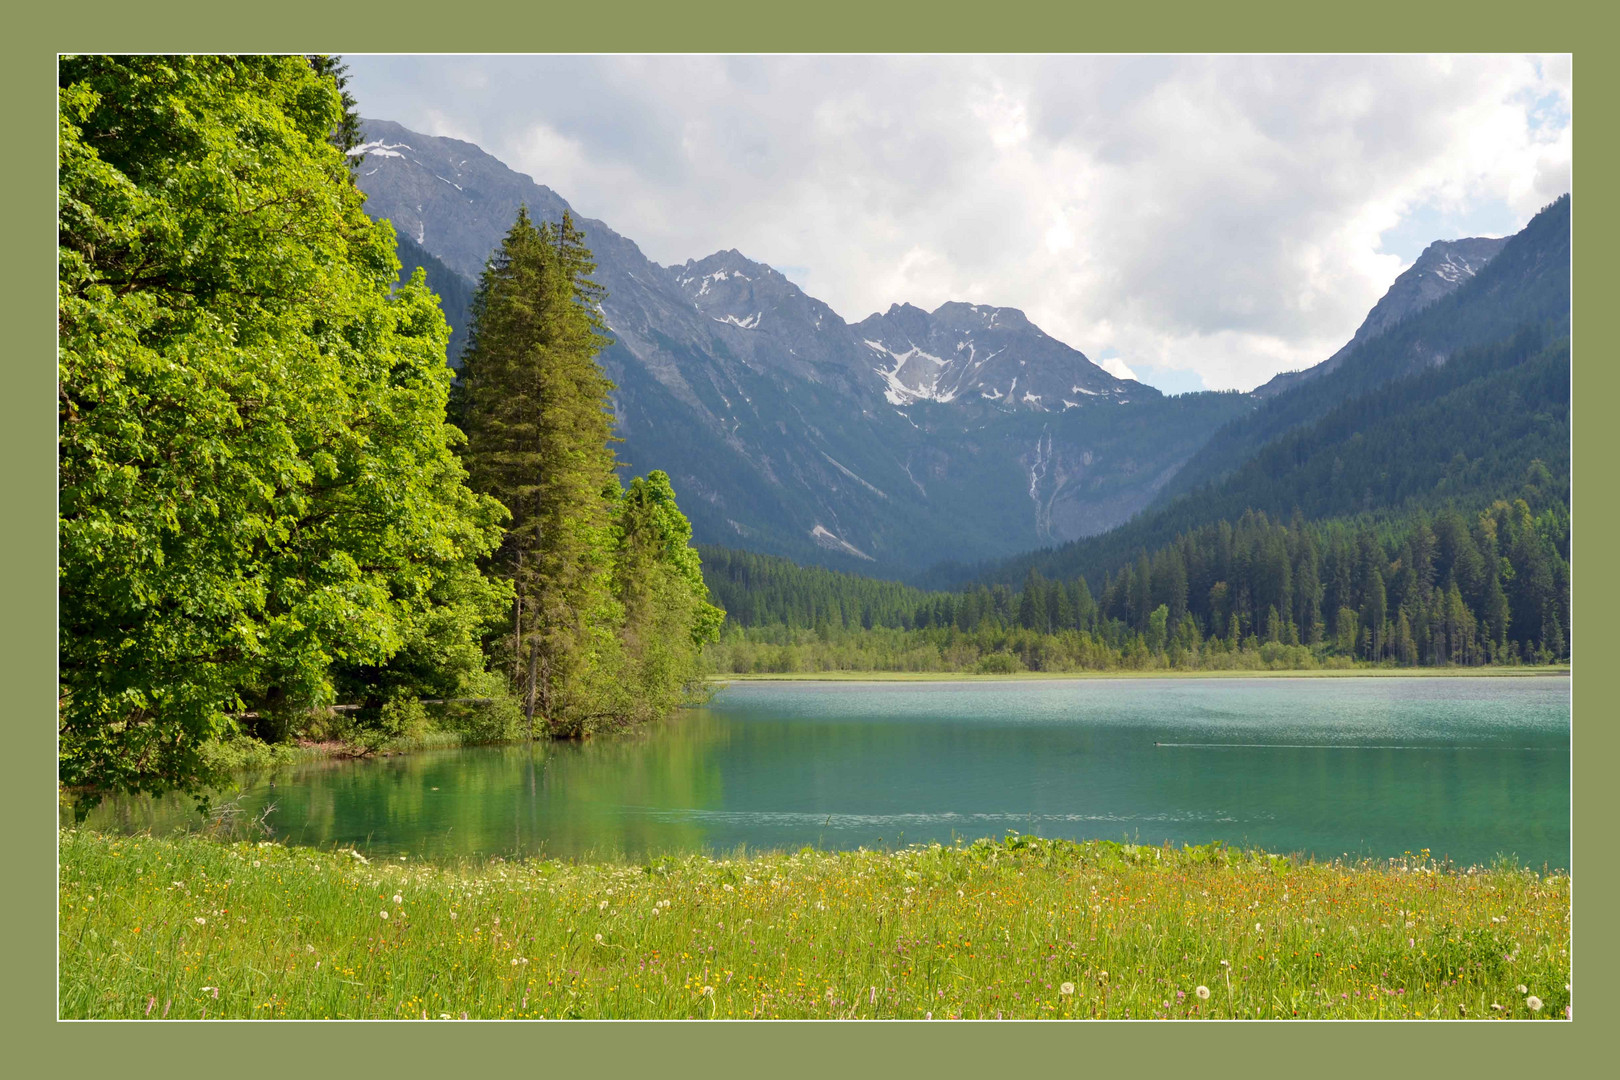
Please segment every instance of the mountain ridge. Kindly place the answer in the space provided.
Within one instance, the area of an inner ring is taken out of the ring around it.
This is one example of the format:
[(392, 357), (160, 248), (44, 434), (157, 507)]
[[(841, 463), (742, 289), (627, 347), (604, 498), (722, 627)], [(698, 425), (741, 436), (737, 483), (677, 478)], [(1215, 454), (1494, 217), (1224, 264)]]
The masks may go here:
[[(1117, 379), (1013, 310), (953, 301), (930, 312), (900, 304), (852, 325), (777, 271), (730, 248), (666, 268), (646, 257), (635, 243), (595, 219), (576, 217), (597, 262), (604, 317), (614, 341), (599, 358), (617, 388), (613, 397), (626, 468), (669, 472), (701, 542), (731, 544), (843, 568), (907, 576), (942, 558), (1005, 555), (1109, 528), (1145, 506), (1210, 432), (1242, 406), (1230, 395), (1206, 394), (1170, 399), (1143, 384)], [(422, 135), (392, 122), (365, 120), (357, 177), (372, 216), (392, 220), (399, 235), (470, 283), (522, 204), (539, 220), (556, 220), (571, 207), (561, 196), (468, 143)], [(446, 311), (453, 326), (466, 322), (467, 312)]]

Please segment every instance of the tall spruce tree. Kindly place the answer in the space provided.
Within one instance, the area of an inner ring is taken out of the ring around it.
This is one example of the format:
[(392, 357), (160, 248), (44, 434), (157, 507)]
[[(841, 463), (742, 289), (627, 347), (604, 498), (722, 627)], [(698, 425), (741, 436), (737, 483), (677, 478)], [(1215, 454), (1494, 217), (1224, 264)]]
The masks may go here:
[(501, 500), (513, 518), (495, 562), (500, 573), (512, 581), (516, 593), (506, 657), (532, 730), (536, 715), (549, 735), (586, 735), (617, 672), (616, 613), (610, 587), (610, 507), (606, 493), (614, 479), (612, 416), (608, 396), (613, 387), (594, 359), (607, 340), (595, 302), (601, 290), (588, 278), (594, 267), (571, 218), (537, 227), (523, 208), (483, 274), (475, 298), (456, 414), (466, 433), (468, 470), (475, 488)]
[(553, 737), (580, 737), (606, 726), (653, 718), (700, 694), (701, 645), (716, 638), (725, 614), (710, 603), (688, 521), (678, 510), (668, 476), (656, 471), (623, 490), (616, 477), (610, 394), (613, 388), (594, 358), (608, 342), (600, 311), (604, 291), (591, 277), (595, 262), (571, 216), (536, 226), (524, 208), (483, 275), (472, 306), (472, 323), (454, 412), (468, 436), (468, 469), (476, 489), (499, 498), (513, 516), (504, 544), (494, 559), (498, 573), (512, 581), (515, 594), (508, 633), (498, 642), (530, 723)]

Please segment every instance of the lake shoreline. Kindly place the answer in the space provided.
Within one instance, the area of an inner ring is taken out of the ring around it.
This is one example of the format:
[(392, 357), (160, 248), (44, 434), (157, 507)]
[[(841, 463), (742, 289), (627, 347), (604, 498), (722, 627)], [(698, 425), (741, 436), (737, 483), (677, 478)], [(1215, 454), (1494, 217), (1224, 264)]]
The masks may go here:
[(743, 673), (706, 676), (708, 684), (739, 682), (998, 682), (1127, 679), (1243, 679), (1266, 678), (1475, 678), (1570, 677), (1570, 665), (1524, 666), (1372, 668), (1255, 670), (1144, 670), (990, 673), (954, 672), (841, 671), (778, 673)]

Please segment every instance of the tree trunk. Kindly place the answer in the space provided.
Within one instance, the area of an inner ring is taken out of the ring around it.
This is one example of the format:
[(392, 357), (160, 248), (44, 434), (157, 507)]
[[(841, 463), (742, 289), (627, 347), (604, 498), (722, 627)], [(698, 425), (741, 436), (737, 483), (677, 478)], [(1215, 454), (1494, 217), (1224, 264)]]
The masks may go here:
[(525, 710), (528, 732), (528, 739), (531, 743), (534, 737), (533, 720), (536, 702), (536, 671), (538, 648), (538, 641), (531, 638), (528, 673), (527, 690), (525, 697)]
[(517, 553), (517, 570), (514, 576), (514, 582), (517, 587), (514, 610), (514, 647), (512, 680), (515, 687), (519, 682), (522, 659), (522, 621), (523, 599), (521, 590), (522, 582), (522, 548)]

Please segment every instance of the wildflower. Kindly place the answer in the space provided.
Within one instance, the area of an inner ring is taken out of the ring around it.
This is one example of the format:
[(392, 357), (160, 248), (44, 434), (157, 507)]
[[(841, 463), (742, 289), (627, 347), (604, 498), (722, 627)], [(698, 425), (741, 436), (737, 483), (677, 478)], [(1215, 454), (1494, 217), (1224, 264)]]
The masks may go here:
[(382, 919), (386, 920), (390, 918), (389, 912), (387, 910), (383, 910), (378, 913)]
[(1410, 948), (1415, 947), (1415, 938), (1408, 938), (1408, 947)]
[(254, 859), (252, 865), (256, 868), (261, 866), (260, 860)]
[(1528, 989), (1526, 985), (1520, 983), (1515, 989), (1521, 995), (1528, 993)]
[(1527, 1006), (1534, 1012), (1539, 1012), (1543, 1005), (1542, 1000), (1532, 994), (1526, 1000)]
[(702, 989), (702, 995), (712, 997), (715, 991), (713, 986), (709, 985), (705, 985)]
[(194, 917), (194, 922), (199, 925), (205, 925), (207, 921), (205, 917), (199, 916)]
[(402, 904), (402, 896), (396, 893), (392, 898), (393, 902), (397, 905)]
[(1195, 989), (1196, 996), (1202, 1000), (1207, 1000), (1210, 996), (1210, 991), (1207, 986), (1200, 984)]
[(597, 932), (594, 936), (594, 940), (598, 943), (602, 943), (604, 939), (603, 934)]
[(219, 988), (214, 986), (205, 986), (200, 989), (205, 993), (211, 993), (212, 997), (217, 1000), (219, 996)]
[(604, 899), (598, 903), (598, 911), (606, 910), (608, 906), (608, 901)]
[(1060, 984), (1059, 993), (1066, 996), (1071, 995), (1075, 992), (1075, 983), (1066, 981)]

